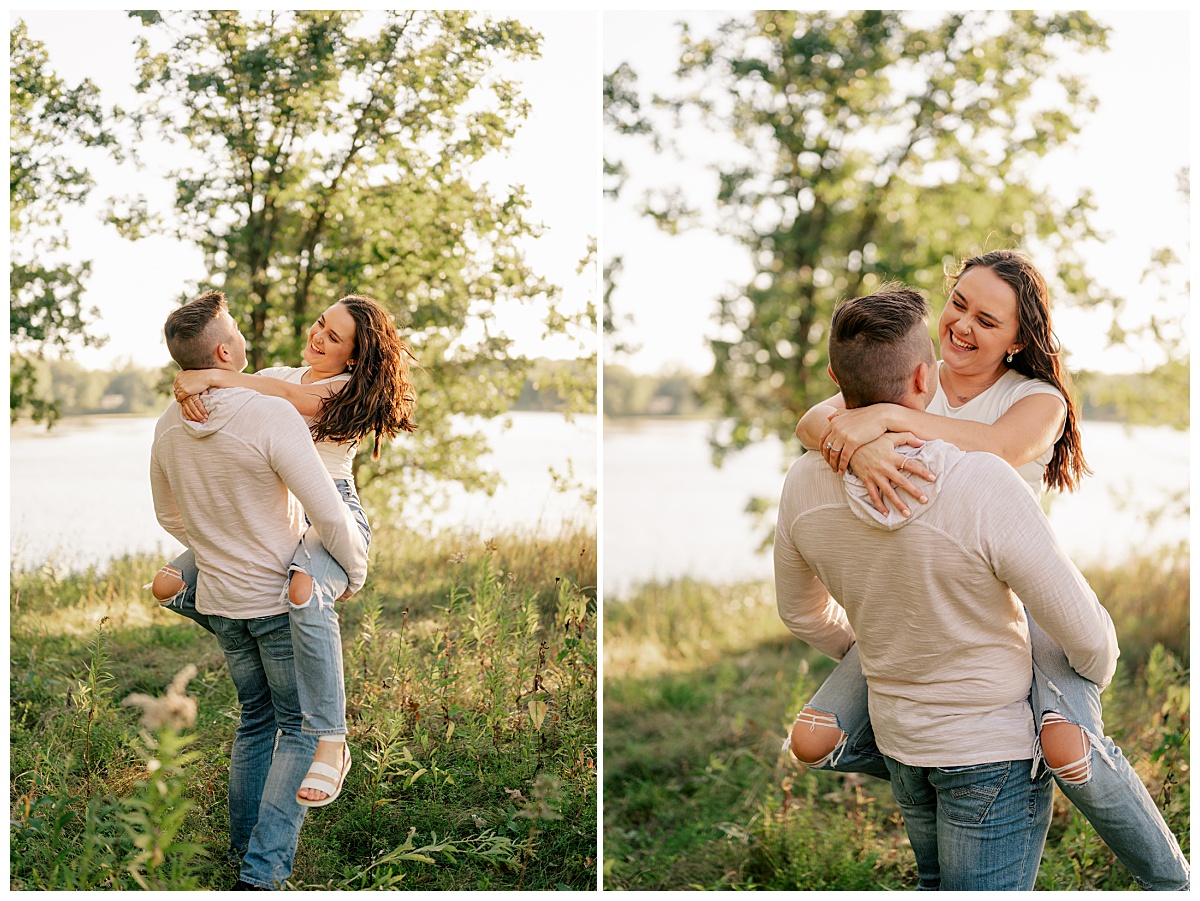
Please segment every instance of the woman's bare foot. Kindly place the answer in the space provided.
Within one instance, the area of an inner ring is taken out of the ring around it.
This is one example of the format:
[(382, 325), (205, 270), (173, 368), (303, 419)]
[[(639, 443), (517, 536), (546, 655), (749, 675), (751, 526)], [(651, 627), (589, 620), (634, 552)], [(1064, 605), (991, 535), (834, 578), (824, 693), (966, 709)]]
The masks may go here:
[(184, 586), (184, 582), (180, 577), (180, 573), (178, 569), (168, 565), (163, 567), (156, 575), (151, 585), (152, 595), (161, 602), (166, 602), (175, 597)]
[[(344, 741), (333, 741), (319, 740), (313, 763), (321, 763), (329, 766), (336, 770), (341, 770), (345, 745)], [(321, 801), (329, 797), (328, 793), (315, 788), (307, 787), (298, 790), (297, 797), (304, 800), (313, 801)]]

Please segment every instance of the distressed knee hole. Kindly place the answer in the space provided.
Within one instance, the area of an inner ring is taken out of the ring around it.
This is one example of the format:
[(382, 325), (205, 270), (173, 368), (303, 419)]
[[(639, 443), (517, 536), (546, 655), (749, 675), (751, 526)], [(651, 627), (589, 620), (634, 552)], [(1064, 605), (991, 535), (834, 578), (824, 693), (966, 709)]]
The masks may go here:
[(810, 707), (805, 707), (796, 720), (791, 730), (791, 749), (794, 756), (801, 762), (809, 766), (820, 766), (828, 760), (847, 736), (838, 726), (836, 718), (830, 714), (820, 712)]
[(1091, 765), (1090, 744), (1085, 730), (1077, 724), (1071, 722), (1055, 712), (1048, 712), (1043, 716), (1040, 737), (1043, 758), (1051, 771), (1061, 780), (1069, 784), (1082, 785), (1091, 779)]
[(291, 604), (298, 608), (304, 607), (312, 600), (313, 590), (313, 581), (311, 577), (302, 571), (292, 571), (288, 592)]
[(169, 601), (177, 595), (184, 585), (179, 570), (171, 566), (163, 566), (151, 582), (151, 590), (154, 597), (161, 602)]

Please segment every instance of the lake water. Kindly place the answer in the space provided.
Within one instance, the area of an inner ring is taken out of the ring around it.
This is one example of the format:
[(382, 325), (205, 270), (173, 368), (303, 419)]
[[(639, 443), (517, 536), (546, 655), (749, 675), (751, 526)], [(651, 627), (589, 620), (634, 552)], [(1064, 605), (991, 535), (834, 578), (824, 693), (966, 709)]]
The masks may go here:
[[(149, 485), (149, 456), (155, 418), (123, 418), (96, 416), (63, 419), (49, 432), (26, 424), (10, 430), (10, 543), (14, 565), (37, 565), (50, 559), (65, 567), (81, 567), (129, 552), (155, 552), (170, 557), (181, 548), (156, 522)], [(595, 514), (577, 492), (556, 491), (548, 468), (564, 472), (570, 459), (576, 483), (595, 490), (597, 469), (597, 424), (594, 416), (578, 416), (570, 423), (553, 413), (519, 412), (511, 414), (512, 427), (505, 431), (498, 420), (477, 422), (493, 449), (482, 465), (503, 475), (504, 483), (494, 495), (470, 494), (452, 487), (445, 510), (438, 512), (406, 511), (406, 523), (465, 529), (483, 534), (515, 527), (555, 533), (564, 522), (593, 522)], [(384, 513), (368, 507), (368, 514), (376, 523)]]
[[(707, 444), (709, 422), (669, 419), (609, 420), (604, 427), (602, 566), (605, 597), (622, 597), (638, 583), (685, 576), (723, 582), (772, 576), (770, 555), (756, 551), (767, 531), (744, 511), (751, 496), (776, 500), (783, 480), (785, 452), (781, 442), (769, 441), (729, 456), (723, 468), (712, 467)], [(64, 420), (49, 433), (25, 425), (11, 431), (11, 551), (16, 565), (35, 565), (52, 558), (60, 565), (78, 567), (136, 550), (173, 556), (179, 546), (156, 524), (148, 484), (148, 458), (154, 418), (81, 417)], [(1189, 485), (1189, 433), (1163, 428), (1084, 423), (1084, 449), (1094, 473), (1075, 494), (1053, 497), (1049, 517), (1069, 553), (1080, 564), (1119, 560), (1129, 553), (1188, 539), (1187, 514), (1166, 513), (1151, 525), (1146, 518), (1176, 495), (1186, 499)], [(554, 413), (512, 413), (512, 428), (504, 432), (496, 420), (480, 424), (495, 450), (484, 463), (504, 476), (505, 484), (491, 497), (453, 489), (444, 512), (409, 511), (407, 522), (485, 532), (515, 527), (555, 531), (565, 521), (591, 521), (596, 513), (574, 492), (556, 492), (548, 469), (572, 461), (575, 481), (596, 488), (597, 424), (593, 417), (578, 417), (570, 424)], [(383, 512), (368, 510), (377, 522)]]
[[(670, 419), (606, 420), (603, 441), (603, 588), (606, 599), (626, 596), (637, 583), (681, 577), (722, 582), (772, 577), (771, 555), (757, 550), (768, 530), (744, 511), (749, 499), (757, 495), (776, 502), (785, 476), (785, 445), (775, 439), (729, 455), (721, 469), (712, 465), (707, 441), (711, 423)], [(1076, 493), (1051, 498), (1049, 517), (1066, 550), (1079, 565), (1119, 561), (1131, 552), (1188, 540), (1189, 523), (1178, 502), (1151, 525), (1146, 516), (1168, 504), (1175, 495), (1187, 501), (1189, 484), (1189, 433), (1158, 427), (1127, 427), (1118, 423), (1085, 423), (1081, 431), (1085, 455), (1094, 473)], [(800, 451), (794, 439), (786, 447), (788, 462)]]

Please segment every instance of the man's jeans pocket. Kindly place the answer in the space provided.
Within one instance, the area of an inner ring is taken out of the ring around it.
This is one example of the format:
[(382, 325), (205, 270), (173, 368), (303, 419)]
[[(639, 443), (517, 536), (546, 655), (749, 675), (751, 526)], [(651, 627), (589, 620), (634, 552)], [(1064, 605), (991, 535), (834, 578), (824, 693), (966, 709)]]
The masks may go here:
[(1012, 761), (1004, 761), (962, 767), (936, 768), (930, 772), (930, 781), (938, 790), (939, 803), (947, 820), (962, 825), (979, 825), (984, 823), (992, 806), (1003, 790), (1013, 770)]

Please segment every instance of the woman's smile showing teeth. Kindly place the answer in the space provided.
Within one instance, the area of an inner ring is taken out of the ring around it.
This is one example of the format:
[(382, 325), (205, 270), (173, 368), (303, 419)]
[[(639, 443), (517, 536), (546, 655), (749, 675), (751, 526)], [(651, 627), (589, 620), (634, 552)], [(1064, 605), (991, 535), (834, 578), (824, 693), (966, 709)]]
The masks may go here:
[(976, 346), (965, 342), (952, 332), (950, 333), (951, 343), (958, 349), (965, 351), (969, 351), (977, 349)]

